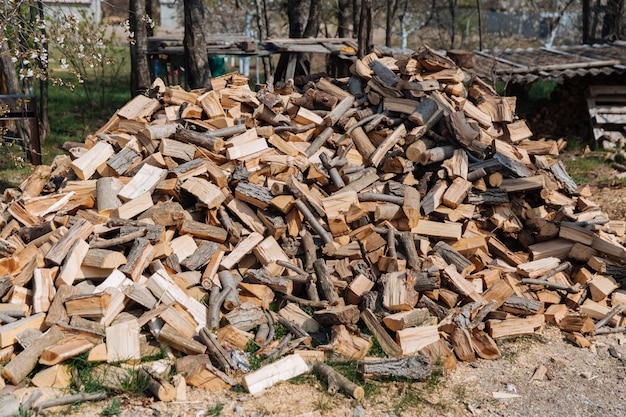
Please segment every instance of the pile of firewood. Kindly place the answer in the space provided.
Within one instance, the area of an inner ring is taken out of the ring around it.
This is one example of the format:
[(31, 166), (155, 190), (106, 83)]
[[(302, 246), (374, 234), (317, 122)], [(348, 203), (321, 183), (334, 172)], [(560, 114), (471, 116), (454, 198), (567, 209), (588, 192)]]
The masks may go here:
[[(188, 92), (157, 81), (146, 95), (136, 96), (81, 146), (73, 147), (50, 166), (39, 166), (19, 188), (4, 191), (0, 237), (0, 343), (4, 381), (19, 385), (38, 364), (48, 366), (30, 379), (37, 386), (68, 386), (70, 377), (64, 360), (87, 352), (88, 361), (101, 362), (102, 384), (116, 389), (130, 368), (145, 375), (152, 393), (163, 401), (183, 397), (186, 385), (220, 389), (242, 383), (252, 393), (308, 370), (308, 361), (336, 387), (357, 398), (364, 392), (322, 363), (332, 355), (359, 360), (364, 374), (425, 378), (438, 358), (450, 369), (458, 360), (494, 359), (501, 356), (494, 339), (530, 334), (552, 322), (574, 343), (587, 347), (598, 333), (622, 330), (626, 292), (616, 289), (626, 274), (625, 221), (611, 221), (591, 199), (588, 188), (575, 185), (558, 159), (560, 141), (532, 141), (526, 122), (515, 118), (515, 97), (502, 97), (480, 79), (470, 79), (449, 59), (425, 47), (404, 58), (369, 56), (355, 62), (352, 77), (333, 80), (319, 75), (249, 89), (248, 79), (236, 73), (213, 79), (211, 89)], [(178, 359), (138, 365), (141, 359), (161, 350)], [(375, 338), (387, 357), (368, 358)], [(262, 367), (252, 372), (249, 355), (254, 349)], [(177, 377), (165, 379), (174, 361)]]

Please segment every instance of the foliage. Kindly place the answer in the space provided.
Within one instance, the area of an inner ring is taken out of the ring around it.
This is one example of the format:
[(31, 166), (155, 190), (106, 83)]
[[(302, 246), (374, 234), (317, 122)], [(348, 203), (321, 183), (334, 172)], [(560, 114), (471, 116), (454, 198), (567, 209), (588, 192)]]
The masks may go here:
[(274, 332), (275, 330), (274, 336), (274, 340), (278, 340), (285, 336), (288, 332), (287, 328), (280, 323), (281, 322), (275, 322), (274, 325)]
[(167, 358), (167, 351), (163, 345), (162, 344), (159, 348), (159, 352), (155, 354), (147, 356), (141, 358), (141, 363), (153, 362), (156, 361)]
[(372, 340), (373, 344), (369, 351), (368, 352), (368, 356), (384, 358), (386, 355), (383, 349), (378, 340), (375, 336), (372, 336)]
[(323, 412), (330, 411), (332, 408), (332, 404), (330, 400), (330, 397), (326, 394), (321, 394), (321, 395), (318, 399), (317, 398), (313, 404), (315, 410), (318, 411)]
[(563, 161), (566, 169), (571, 178), (573, 179), (576, 184), (586, 184), (591, 180), (589, 173), (591, 172), (600, 165), (604, 163), (604, 159), (602, 155), (601, 155), (595, 153), (585, 156), (567, 158)]
[(217, 403), (217, 404), (207, 409), (207, 415), (212, 416), (218, 416), (223, 411), (224, 407), (222, 403)]
[(411, 409), (418, 409), (418, 407), (423, 401), (415, 390), (412, 384), (407, 384), (403, 389), (398, 399), (395, 403), (393, 409), (394, 413), (399, 414), (404, 410)]
[(359, 371), (359, 363), (355, 360), (350, 360), (346, 361), (332, 361), (328, 362), (328, 365), (335, 369), (338, 372), (354, 383), (362, 383), (362, 377)]
[(437, 369), (433, 369), (430, 376), (424, 383), (427, 390), (432, 391), (438, 386), (441, 381), (442, 374), (441, 370)]
[(89, 393), (107, 391), (103, 386), (101, 379), (93, 372), (98, 365), (87, 360), (87, 352), (80, 355), (69, 359), (65, 362), (70, 369), (73, 376), (71, 380), (71, 390), (78, 392), (85, 392)]
[(119, 399), (115, 398), (111, 401), (111, 404), (103, 409), (100, 414), (102, 416), (115, 416), (119, 414), (120, 412), (120, 403)]
[(528, 92), (528, 96), (530, 100), (536, 101), (544, 99), (550, 99), (552, 93), (558, 85), (562, 84), (562, 81), (537, 81), (539, 82), (532, 83)]
[(11, 61), (15, 64), (20, 81), (27, 85), (29, 81), (47, 79), (46, 69), (48, 64), (48, 57), (46, 45), (48, 40), (45, 34), (46, 22), (42, 19), (36, 0), (6, 0), (0, 7), (0, 41), (6, 42), (11, 57)]
[(20, 405), (18, 409), (18, 412), (17, 417), (31, 417), (35, 415), (35, 412), (32, 410), (28, 410), (22, 407), (24, 406)]
[(371, 339), (373, 343), (371, 348), (369, 350), (367, 355), (374, 357), (387, 357), (383, 349), (378, 340), (372, 333), (361, 319), (359, 326), (360, 331), (365, 335), (368, 335)]
[(137, 370), (132, 369), (128, 371), (127, 377), (124, 380), (120, 381), (122, 390), (129, 393), (140, 395), (144, 394), (148, 389), (148, 380), (149, 376), (145, 373)]
[[(52, 41), (51, 45), (59, 55), (60, 71), (66, 71), (74, 77), (77, 83), (81, 86), (90, 105), (105, 106), (110, 103), (113, 90), (120, 77), (120, 72), (126, 62), (126, 55), (120, 54), (116, 52), (120, 45), (115, 33), (106, 26), (95, 21), (93, 16), (85, 13), (66, 15), (62, 13), (50, 18), (49, 33)], [(64, 81), (72, 90), (74, 86), (72, 81)], [(63, 80), (60, 76), (56, 79)]]
[(262, 365), (262, 360), (263, 362), (264, 357), (258, 353), (259, 348), (256, 343), (252, 339), (247, 344), (245, 352), (247, 353), (250, 367), (251, 370), (255, 370), (259, 369)]

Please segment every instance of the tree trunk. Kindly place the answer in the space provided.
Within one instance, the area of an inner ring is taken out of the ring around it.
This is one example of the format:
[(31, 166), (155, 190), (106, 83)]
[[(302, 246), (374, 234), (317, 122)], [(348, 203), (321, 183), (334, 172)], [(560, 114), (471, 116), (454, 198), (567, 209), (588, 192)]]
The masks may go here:
[[(161, 20), (160, 17), (160, 5), (158, 0), (147, 0), (146, 5), (146, 13), (152, 20), (156, 25), (160, 25)], [(150, 37), (154, 36), (154, 28), (147, 24), (147, 36)]]
[(358, 37), (358, 57), (361, 58), (368, 54), (371, 46), (372, 18), (371, 10), (372, 6), (371, 0), (361, 0), (361, 9), (359, 22)]
[(350, 9), (351, 4), (350, 0), (338, 0), (338, 17), (337, 15), (338, 23), (338, 38), (345, 38), (350, 36), (349, 26), (350, 24), (349, 20), (350, 14)]
[(11, 55), (9, 46), (7, 40), (2, 40), (0, 47), (0, 69), (3, 73), (6, 84), (7, 89), (9, 94), (21, 94), (19, 83), (16, 73), (15, 68), (11, 59)]
[[(13, 62), (12, 62), (10, 50), (8, 43), (6, 39), (1, 41), (0, 46), (0, 71), (3, 74), (8, 94), (22, 94), (22, 93), (18, 79)], [(30, 149), (30, 134), (26, 124), (27, 123), (22, 120), (15, 121), (15, 125), (18, 130), (19, 135), (24, 142), (25, 148)]]
[(311, 0), (310, 2), (309, 13), (303, 35), (303, 38), (316, 37), (319, 31), (320, 23), (321, 4), (321, 0)]
[(303, 7), (303, 2), (296, 0), (287, 0), (287, 14), (289, 25), (289, 38), (301, 38), (303, 33), (302, 25)]
[(359, 28), (360, 6), (359, 0), (352, 0), (352, 16), (353, 24), (352, 35), (353, 37), (357, 36)]
[(456, 12), (457, 1), (455, 0), (449, 0), (449, 8), (451, 21), (450, 24), (451, 35), (450, 42), (450, 49), (454, 49), (455, 45), (456, 20), (456, 16), (455, 12)]
[(148, 59), (146, 54), (147, 48), (147, 25), (144, 19), (146, 15), (146, 0), (130, 0), (129, 6), (130, 10), (130, 29), (135, 35), (134, 42), (131, 46), (131, 95), (135, 96), (147, 90), (151, 83), (148, 63)]
[[(256, 20), (258, 33), (258, 37), (260, 42), (265, 38), (269, 38), (269, 32), (267, 12), (265, 2), (264, 0), (261, 6), (260, 0), (254, 0), (256, 15)], [(264, 58), (262, 60), (263, 71), (266, 76), (271, 72), (271, 68), (268, 67), (268, 60)], [(256, 62), (258, 63), (258, 58)]]
[(386, 0), (386, 31), (385, 44), (387, 47), (391, 47), (392, 37), (393, 22), (397, 9), (397, 1), (393, 0)]
[(187, 75), (188, 85), (192, 89), (209, 87), (210, 73), (208, 62), (208, 56), (206, 48), (206, 43), (204, 25), (205, 18), (204, 13), (204, 8), (202, 0), (184, 0), (185, 31), (184, 38), (184, 46), (187, 68)]
[[(39, 59), (39, 64), (45, 76), (40, 82), (39, 112), (38, 116), (39, 120), (39, 128), (40, 144), (43, 145), (50, 132), (50, 128), (48, 112), (48, 63)], [(45, 17), (44, 15), (43, 4), (41, 1), (37, 1), (36, 5), (37, 13), (39, 20), (43, 21)], [(43, 44), (43, 52), (48, 56), (48, 43), (46, 40)], [(40, 29), (41, 35), (47, 40), (46, 28), (44, 27)]]
[(602, 30), (602, 39), (613, 41), (614, 40), (622, 39), (624, 34), (623, 20), (624, 6), (624, 0), (609, 0), (607, 3), (607, 11), (604, 16)]
[(481, 52), (483, 48), (482, 29), (482, 20), (481, 11), (480, 0), (476, 0), (477, 13), (478, 17), (478, 25), (479, 45), (479, 50), (481, 50)]

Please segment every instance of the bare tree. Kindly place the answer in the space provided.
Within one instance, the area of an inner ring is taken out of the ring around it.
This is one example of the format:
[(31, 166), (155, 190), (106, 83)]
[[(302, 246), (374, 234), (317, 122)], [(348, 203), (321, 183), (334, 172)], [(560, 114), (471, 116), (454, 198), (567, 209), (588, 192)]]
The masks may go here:
[(450, 49), (453, 49), (455, 46), (456, 24), (456, 13), (458, 2), (458, 0), (448, 0), (448, 7), (450, 15), (451, 22), (450, 23)]
[(353, 27), (352, 36), (356, 36), (358, 35), (360, 15), (360, 1), (358, 0), (352, 0), (352, 13)]
[(602, 38), (611, 40), (622, 39), (624, 36), (624, 12), (625, 8), (624, 4), (624, 0), (607, 0), (607, 11), (604, 16), (602, 30)]
[(184, 0), (183, 4), (185, 21), (184, 25), (185, 29), (184, 34), (184, 47), (186, 59), (187, 78), (189, 87), (193, 89), (198, 88), (204, 88), (209, 86), (210, 76), (206, 46), (206, 40), (204, 28), (205, 18), (203, 0)]
[(483, 50), (482, 26), (482, 20), (481, 9), (480, 0), (476, 0), (476, 6), (478, 18), (478, 25), (479, 45), (479, 50)]
[[(43, 144), (50, 133), (49, 110), (49, 96), (48, 89), (49, 85), (48, 80), (48, 65), (47, 60), (42, 59), (42, 57), (38, 57), (38, 64), (42, 71), (44, 76), (39, 81), (40, 92), (39, 97), (39, 108), (38, 110), (40, 143)], [(31, 8), (31, 22), (35, 23), (38, 19), (42, 21), (45, 19), (43, 5), (42, 1), (38, 0)], [(42, 35), (42, 39), (46, 39), (42, 45), (44, 51), (48, 52), (48, 47), (47, 36), (45, 26), (42, 26), (37, 29)]]
[(338, 37), (343, 38), (350, 36), (349, 25), (350, 27), (349, 17), (350, 19), (351, 4), (351, 0), (338, 0), (337, 5), (338, 36)]
[(357, 56), (361, 58), (370, 52), (372, 29), (372, 0), (361, 0), (361, 8), (358, 31), (358, 49)]
[[(0, 43), (0, 71), (4, 79), (9, 94), (23, 94), (19, 82), (11, 56), (9, 45), (6, 39), (3, 39)], [(27, 147), (30, 143), (30, 135), (28, 130), (24, 121), (17, 121), (16, 126), (18, 133)]]
[(389, 47), (391, 46), (393, 26), (393, 22), (397, 13), (398, 5), (398, 0), (386, 0), (386, 30), (385, 45)]
[(298, 0), (287, 0), (287, 14), (289, 26), (289, 38), (301, 38), (303, 33), (302, 25), (303, 27), (304, 6), (307, 4)]
[(316, 37), (319, 31), (320, 23), (321, 0), (310, 0), (309, 13), (307, 18), (307, 22), (303, 34), (303, 38)]
[(147, 51), (148, 27), (148, 18), (146, 12), (146, 0), (130, 0), (129, 6), (130, 8), (130, 16), (129, 20), (131, 33), (133, 31), (135, 35), (130, 47), (131, 61), (131, 95), (134, 96), (147, 90), (151, 84), (148, 61), (145, 51)]

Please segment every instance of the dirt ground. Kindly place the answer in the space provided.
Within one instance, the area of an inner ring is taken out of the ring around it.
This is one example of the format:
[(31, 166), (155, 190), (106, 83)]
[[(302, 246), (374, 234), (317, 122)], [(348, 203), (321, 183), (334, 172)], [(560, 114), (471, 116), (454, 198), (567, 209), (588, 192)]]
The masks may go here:
[[(548, 327), (534, 336), (497, 341), (503, 357), (493, 361), (482, 360), (472, 363), (459, 362), (455, 370), (443, 373), (423, 382), (393, 382), (365, 381), (365, 400), (356, 401), (339, 394), (332, 395), (325, 392), (324, 386), (311, 375), (299, 378), (295, 381), (281, 383), (254, 397), (242, 390), (218, 391), (188, 390), (188, 401), (180, 403), (155, 403), (149, 398), (118, 397), (121, 403), (119, 417), (167, 416), (240, 416), (244, 417), (279, 416), (291, 417), (344, 416), (398, 416), (546, 416), (626, 416), (626, 335), (620, 334), (595, 337), (593, 346), (585, 350), (565, 341), (558, 328)], [(594, 199), (614, 219), (624, 219), (626, 212), (626, 188), (605, 181), (615, 174), (607, 165), (601, 165), (588, 174)], [(57, 415), (98, 416), (111, 404), (111, 398), (97, 403), (86, 404), (76, 409), (59, 409)], [(547, 379), (530, 381), (534, 373), (541, 364), (548, 368)], [(578, 157), (572, 153), (566, 157)]]
[[(559, 330), (551, 326), (534, 336), (499, 341), (502, 357), (493, 361), (482, 360), (472, 363), (459, 362), (456, 369), (424, 382), (390, 382), (368, 381), (365, 400), (356, 401), (339, 394), (332, 395), (325, 392), (323, 386), (311, 376), (279, 384), (255, 396), (239, 391), (208, 392), (195, 389), (188, 389), (188, 401), (183, 403), (153, 403), (148, 399), (132, 399), (121, 397), (120, 417), (166, 416), (189, 417), (220, 415), (250, 417), (272, 416), (276, 417), (369, 416), (383, 417), (438, 416), (485, 416), (518, 417), (533, 416), (556, 417), (619, 416), (626, 415), (626, 404), (623, 400), (626, 393), (626, 335), (598, 335), (592, 348), (582, 349), (565, 342)], [(112, 401), (108, 400), (98, 403), (86, 404), (71, 416), (98, 416)], [(542, 365), (546, 365), (550, 379), (531, 381), (536, 369)]]

